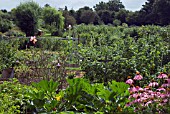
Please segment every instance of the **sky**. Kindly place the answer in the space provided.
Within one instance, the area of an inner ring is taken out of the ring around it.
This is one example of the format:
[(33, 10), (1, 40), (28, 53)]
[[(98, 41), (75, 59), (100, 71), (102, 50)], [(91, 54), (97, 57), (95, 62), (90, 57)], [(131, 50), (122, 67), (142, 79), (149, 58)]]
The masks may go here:
[[(100, 2), (102, 1), (107, 2), (110, 0), (32, 0), (38, 3), (39, 5), (43, 7), (45, 4), (49, 4), (49, 5), (58, 9), (59, 8), (65, 8), (63, 7), (67, 6), (69, 11), (71, 9), (73, 8), (75, 10), (79, 10), (77, 9), (81, 8), (85, 6), (88, 6), (92, 8), (94, 6)], [(136, 11), (141, 9), (143, 4), (148, 0), (120, 0), (123, 4), (125, 7), (125, 9), (132, 11)], [(5, 9), (9, 11), (13, 8), (17, 7), (21, 2), (29, 1), (27, 0), (0, 0), (0, 9)]]

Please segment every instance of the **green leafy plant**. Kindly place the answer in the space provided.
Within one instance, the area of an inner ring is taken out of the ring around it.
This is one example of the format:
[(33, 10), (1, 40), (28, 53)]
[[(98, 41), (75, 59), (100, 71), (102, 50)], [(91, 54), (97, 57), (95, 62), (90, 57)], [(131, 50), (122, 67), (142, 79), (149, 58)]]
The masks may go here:
[(58, 89), (59, 83), (57, 82), (51, 81), (53, 80), (47, 81), (48, 80), (43, 80), (38, 83), (32, 83), (32, 85), (35, 89), (29, 91), (28, 95), (30, 96), (30, 104), (34, 110), (35, 108), (37, 113), (44, 112), (54, 112), (58, 110), (55, 108), (59, 107), (59, 105), (62, 94), (61, 92), (58, 94), (56, 94), (56, 92)]
[(22, 85), (19, 83), (17, 79), (13, 79), (9, 81), (10, 82), (6, 81), (5, 81), (0, 84), (0, 113), (7, 113), (11, 114), (15, 113), (19, 114), (20, 113), (26, 113), (29, 109), (28, 105), (29, 103), (29, 97), (26, 93), (30, 90), (28, 89), (33, 89), (30, 86)]
[(0, 70), (3, 71), (1, 70), (6, 68), (13, 67), (11, 66), (15, 63), (16, 59), (15, 54), (17, 52), (18, 46), (18, 45), (16, 41), (8, 40), (4, 41), (6, 40), (2, 40), (1, 42), (0, 40)]
[(65, 96), (64, 97), (66, 101), (65, 104), (67, 110), (71, 110), (83, 112), (102, 112), (106, 113), (117, 112), (122, 111), (126, 103), (127, 101), (128, 103), (128, 99), (127, 99), (129, 95), (128, 90), (128, 85), (122, 82), (111, 81), (113, 82), (108, 85), (109, 86), (103, 86), (105, 85), (101, 83), (91, 84), (86, 80), (82, 79), (70, 79), (68, 80), (69, 86), (65, 92)]

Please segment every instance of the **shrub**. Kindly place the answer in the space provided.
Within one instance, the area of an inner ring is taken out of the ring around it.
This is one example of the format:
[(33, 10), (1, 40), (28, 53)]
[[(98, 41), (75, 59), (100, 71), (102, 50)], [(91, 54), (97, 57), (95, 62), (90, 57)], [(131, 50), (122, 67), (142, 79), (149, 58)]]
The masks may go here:
[(0, 113), (6, 113), (10, 114), (15, 113), (17, 114), (22, 113), (26, 113), (26, 111), (28, 108), (28, 100), (29, 98), (26, 93), (27, 93), (28, 90), (32, 88), (31, 87), (19, 84), (17, 80), (16, 79), (12, 79), (12, 80), (8, 82), (6, 81), (5, 81), (1, 84), (0, 85)]
[(18, 49), (18, 45), (16, 41), (8, 40), (2, 40), (0, 43), (0, 70), (2, 70), (2, 69), (11, 67), (13, 63), (15, 63), (16, 60), (15, 56), (14, 56)]

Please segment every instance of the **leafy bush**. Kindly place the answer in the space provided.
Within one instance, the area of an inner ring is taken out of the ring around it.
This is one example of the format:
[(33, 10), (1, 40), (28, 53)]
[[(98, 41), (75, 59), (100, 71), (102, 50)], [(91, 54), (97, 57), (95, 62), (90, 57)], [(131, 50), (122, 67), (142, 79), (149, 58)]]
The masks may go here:
[(10, 30), (4, 33), (6, 36), (13, 37), (19, 37), (24, 36), (24, 33), (20, 31), (14, 30)]
[(5, 32), (12, 28), (12, 24), (9, 20), (3, 19), (0, 17), (0, 24), (1, 28), (0, 26), (0, 32), (4, 33)]
[[(56, 39), (58, 38), (37, 38), (37, 41), (35, 45), (36, 48), (39, 48), (43, 50), (59, 51), (64, 50), (64, 47), (66, 47), (66, 44), (67, 42), (63, 40), (64, 41), (60, 40)], [(19, 38), (21, 39), (16, 39), (16, 41), (17, 41), (19, 45), (19, 49), (26, 49), (26, 44), (29, 43), (29, 38)]]
[(32, 88), (31, 87), (19, 84), (17, 80), (16, 79), (12, 79), (12, 80), (8, 82), (6, 81), (2, 82), (2, 84), (0, 84), (0, 113), (5, 113), (12, 114), (16, 113), (17, 114), (22, 113), (26, 113), (26, 111), (28, 108), (28, 103), (29, 97), (27, 95), (27, 91)]
[(87, 80), (76, 78), (78, 79), (70, 79), (68, 80), (69, 86), (66, 90), (65, 92), (64, 99), (65, 102), (64, 105), (67, 111), (68, 110), (72, 110), (80, 112), (93, 113), (91, 112), (113, 113), (113, 112), (117, 113), (122, 111), (126, 103), (127, 102), (128, 102), (127, 98), (129, 94), (127, 90), (127, 89), (129, 86), (122, 82), (119, 82), (113, 81), (106, 86), (105, 87), (102, 83), (90, 84)]
[(15, 56), (14, 56), (18, 49), (18, 45), (17, 42), (14, 41), (14, 42), (11, 40), (6, 41), (8, 40), (4, 41), (3, 39), (0, 43), (0, 70), (2, 70), (2, 69), (11, 67), (13, 63), (15, 63), (16, 60)]
[(110, 113), (114, 112), (116, 113), (126, 111), (125, 109), (125, 105), (128, 101), (129, 92), (128, 91), (128, 85), (122, 82), (119, 82), (113, 81), (107, 86), (102, 85), (104, 84), (91, 84), (86, 80), (76, 78), (78, 79), (68, 79), (69, 86), (66, 90), (58, 91), (59, 84), (58, 82), (43, 80), (38, 83), (34, 83), (31, 85), (35, 88), (34, 89), (30, 89), (28, 93), (30, 105), (33, 111), (34, 109), (36, 113), (51, 113), (72, 111), (77, 112), (84, 112), (88, 113), (93, 112)]
[(56, 90), (58, 89), (59, 83), (57, 82), (51, 81), (53, 80), (47, 81), (48, 80), (43, 80), (38, 83), (32, 83), (32, 85), (35, 89), (29, 91), (29, 93), (28, 93), (30, 97), (30, 104), (32, 108), (32, 110), (34, 109), (37, 113), (44, 112), (52, 112), (56, 111), (56, 108), (60, 106), (59, 105), (61, 97), (58, 93), (58, 97), (56, 94)]

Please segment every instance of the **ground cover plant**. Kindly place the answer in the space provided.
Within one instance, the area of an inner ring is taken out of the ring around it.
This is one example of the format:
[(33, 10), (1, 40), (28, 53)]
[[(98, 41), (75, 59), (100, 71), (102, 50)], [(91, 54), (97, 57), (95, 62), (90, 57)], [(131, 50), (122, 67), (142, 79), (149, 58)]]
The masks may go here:
[(26, 113), (27, 111), (27, 107), (29, 107), (28, 102), (29, 104), (29, 99), (30, 99), (28, 95), (26, 94), (28, 91), (29, 90), (34, 89), (30, 86), (28, 86), (20, 84), (17, 79), (13, 79), (8, 82), (8, 81), (1, 82), (0, 87), (0, 113), (7, 113), (11, 114), (18, 113), (16, 114), (22, 113)]

